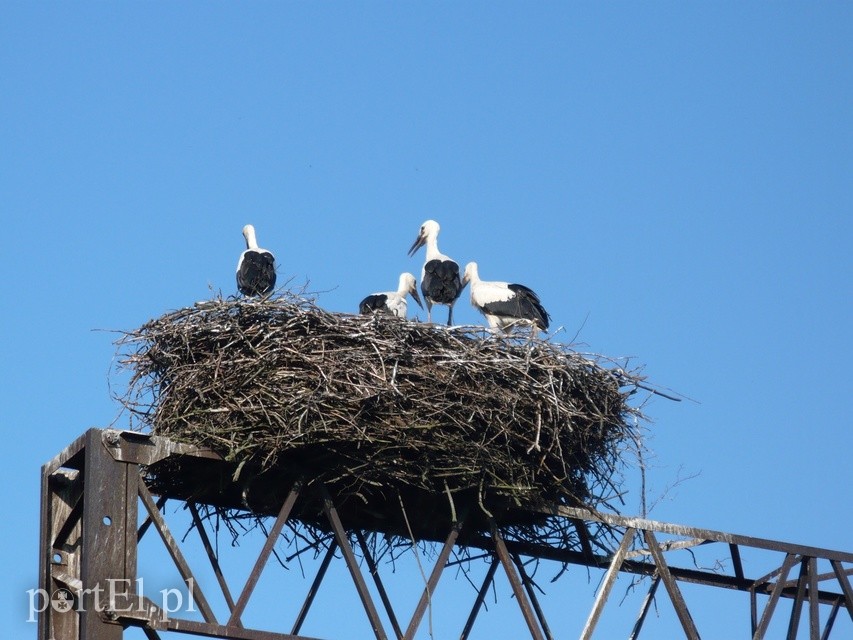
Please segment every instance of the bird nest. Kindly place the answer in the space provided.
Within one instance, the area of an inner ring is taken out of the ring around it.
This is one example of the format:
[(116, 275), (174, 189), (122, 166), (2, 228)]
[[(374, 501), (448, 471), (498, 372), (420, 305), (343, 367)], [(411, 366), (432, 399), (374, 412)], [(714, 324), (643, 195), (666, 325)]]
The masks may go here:
[(133, 428), (215, 450), (225, 461), (215, 464), (206, 460), (190, 469), (166, 460), (147, 469), (149, 480), (162, 494), (192, 498), (225, 513), (275, 514), (291, 485), (300, 478), (310, 490), (293, 513), (303, 524), (323, 529), (321, 488), (333, 496), (345, 525), (407, 538), (438, 539), (452, 522), (465, 516), (465, 530), (474, 534), (488, 530), (490, 519), (524, 539), (570, 536), (566, 529), (556, 533), (539, 508), (557, 504), (597, 506), (619, 495), (625, 450), (634, 448), (639, 412), (627, 402), (640, 378), (626, 374), (602, 358), (582, 355), (565, 346), (523, 335), (514, 338), (493, 335), (479, 327), (444, 327), (394, 318), (331, 313), (294, 294), (268, 299), (214, 299), (166, 314), (124, 335), (118, 342), (120, 363), (132, 371), (126, 394), (119, 399), (131, 413)]

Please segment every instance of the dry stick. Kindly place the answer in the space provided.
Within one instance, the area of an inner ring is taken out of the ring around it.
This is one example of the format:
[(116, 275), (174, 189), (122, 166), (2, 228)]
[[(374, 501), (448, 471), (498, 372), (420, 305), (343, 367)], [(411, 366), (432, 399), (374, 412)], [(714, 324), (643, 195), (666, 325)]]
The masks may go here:
[(537, 427), (536, 431), (535, 440), (533, 444), (526, 450), (529, 455), (531, 451), (535, 449), (535, 450), (540, 451), (540, 447), (539, 443), (541, 430), (541, 412), (537, 411)]

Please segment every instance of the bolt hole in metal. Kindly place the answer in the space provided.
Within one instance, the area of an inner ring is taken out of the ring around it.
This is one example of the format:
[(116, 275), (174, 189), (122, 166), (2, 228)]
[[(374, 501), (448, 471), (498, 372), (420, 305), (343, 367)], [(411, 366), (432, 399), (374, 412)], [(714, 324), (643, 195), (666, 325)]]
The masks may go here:
[(54, 553), (52, 559), (55, 564), (60, 564), (62, 561), (62, 555), (59, 553)]
[(102, 521), (105, 526), (109, 526), (111, 525), (112, 521), (110, 517), (105, 515), (102, 520)]

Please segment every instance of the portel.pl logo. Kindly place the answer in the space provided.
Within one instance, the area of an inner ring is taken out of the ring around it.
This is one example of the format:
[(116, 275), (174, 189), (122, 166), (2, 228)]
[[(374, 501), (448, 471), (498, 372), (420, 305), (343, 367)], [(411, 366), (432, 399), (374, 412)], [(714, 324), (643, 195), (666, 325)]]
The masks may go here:
[[(117, 603), (126, 602), (131, 579), (106, 579), (106, 589), (100, 584), (90, 589), (82, 589), (76, 597), (69, 589), (59, 588), (51, 592), (40, 588), (27, 590), (29, 605), (27, 622), (36, 622), (38, 614), (43, 613), (49, 608), (58, 613), (64, 613), (70, 611), (85, 612), (84, 599), (92, 610), (101, 613), (107, 610), (118, 615), (135, 611), (130, 605), (123, 607)], [(190, 578), (186, 581), (189, 587), (186, 602), (182, 590), (175, 588), (160, 589), (159, 609), (162, 620), (167, 619), (169, 613), (184, 612), (195, 612), (193, 596), (194, 579)], [(136, 583), (135, 595), (139, 596), (138, 601), (142, 607), (144, 592), (143, 578), (137, 578)], [(140, 608), (137, 612), (144, 613), (146, 609)]]

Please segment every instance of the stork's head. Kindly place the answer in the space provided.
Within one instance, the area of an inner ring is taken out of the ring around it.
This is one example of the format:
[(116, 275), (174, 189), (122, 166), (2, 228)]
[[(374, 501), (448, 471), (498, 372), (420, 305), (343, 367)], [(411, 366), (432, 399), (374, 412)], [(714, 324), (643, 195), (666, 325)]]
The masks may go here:
[(408, 255), (412, 256), (418, 249), (426, 244), (428, 240), (436, 240), (441, 227), (439, 225), (435, 220), (427, 220), (421, 225), (418, 236), (408, 251)]
[(242, 233), (246, 241), (247, 249), (257, 249), (258, 245), (256, 239), (255, 230), (252, 224), (247, 224), (242, 228)]
[(410, 294), (418, 305), (423, 309), (423, 305), (417, 291), (416, 280), (414, 276), (410, 273), (403, 273), (400, 277), (400, 291), (406, 294)]
[(466, 266), (464, 271), (464, 275), (462, 281), (463, 289), (469, 282), (473, 281), (479, 280), (478, 270), (478, 266), (476, 262), (469, 262)]

